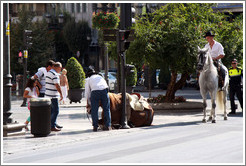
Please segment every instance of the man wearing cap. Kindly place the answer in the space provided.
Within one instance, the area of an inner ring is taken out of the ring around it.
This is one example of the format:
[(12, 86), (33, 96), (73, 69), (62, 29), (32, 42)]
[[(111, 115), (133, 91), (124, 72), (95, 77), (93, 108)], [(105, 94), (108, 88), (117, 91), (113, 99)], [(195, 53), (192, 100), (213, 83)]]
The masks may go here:
[(230, 98), (231, 108), (231, 112), (228, 114), (234, 114), (236, 113), (235, 100), (234, 98), (235, 94), (236, 94), (240, 104), (240, 105), (243, 110), (243, 95), (241, 87), (242, 78), (243, 76), (243, 72), (242, 68), (237, 66), (237, 64), (238, 64), (236, 59), (233, 59), (231, 65), (231, 66), (228, 71), (229, 71), (229, 84), (230, 88), (229, 92)]
[(221, 43), (218, 42), (213, 39), (215, 35), (209, 31), (204, 36), (208, 42), (205, 46), (205, 48), (208, 48), (208, 50), (213, 60), (216, 67), (217, 67), (219, 76), (222, 77), (222, 81), (219, 81), (219, 88), (222, 88), (224, 86), (224, 82), (227, 68), (222, 64), (221, 59), (225, 56), (224, 51), (224, 49)]
[(85, 92), (85, 96), (87, 99), (87, 109), (91, 109), (91, 114), (93, 126), (93, 130), (95, 133), (98, 129), (98, 113), (99, 103), (101, 102), (102, 107), (103, 107), (105, 127), (104, 125), (103, 130), (111, 130), (111, 120), (110, 105), (110, 101), (108, 93), (108, 86), (104, 78), (100, 75), (93, 70), (95, 69), (90, 68), (89, 69), (86, 74)]

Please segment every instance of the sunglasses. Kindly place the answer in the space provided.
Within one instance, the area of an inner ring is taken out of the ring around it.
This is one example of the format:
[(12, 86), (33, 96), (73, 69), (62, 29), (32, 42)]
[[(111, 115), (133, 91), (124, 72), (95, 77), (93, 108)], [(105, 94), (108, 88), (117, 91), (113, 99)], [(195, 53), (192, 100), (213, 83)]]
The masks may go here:
[(237, 63), (233, 63), (231, 64), (235, 64)]

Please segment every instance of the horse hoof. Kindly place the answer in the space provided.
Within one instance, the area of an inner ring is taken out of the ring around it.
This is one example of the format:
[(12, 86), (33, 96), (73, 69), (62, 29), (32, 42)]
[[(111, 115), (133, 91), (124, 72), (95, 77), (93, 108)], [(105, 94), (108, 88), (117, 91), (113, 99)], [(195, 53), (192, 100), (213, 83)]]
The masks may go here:
[(224, 117), (224, 120), (228, 120), (228, 118), (226, 117)]
[(202, 122), (205, 123), (207, 122), (206, 119), (203, 119)]
[(216, 120), (212, 120), (212, 123), (216, 123)]
[(209, 117), (208, 121), (212, 121), (212, 117)]

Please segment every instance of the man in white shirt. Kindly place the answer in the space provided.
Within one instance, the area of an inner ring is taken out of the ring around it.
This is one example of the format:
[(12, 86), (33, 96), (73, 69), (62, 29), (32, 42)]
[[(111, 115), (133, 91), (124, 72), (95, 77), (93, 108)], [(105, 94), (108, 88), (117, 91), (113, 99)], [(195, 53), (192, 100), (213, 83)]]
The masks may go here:
[(89, 69), (89, 70), (86, 75), (87, 79), (86, 78), (85, 89), (85, 96), (87, 99), (87, 108), (91, 107), (91, 113), (93, 125), (93, 131), (95, 131), (95, 133), (98, 129), (98, 114), (99, 104), (101, 101), (102, 108), (103, 106), (104, 117), (104, 121), (105, 127), (104, 125), (103, 130), (111, 130), (111, 120), (110, 105), (110, 101), (108, 93), (108, 86), (104, 78), (100, 75), (95, 72), (94, 69)]
[(60, 81), (58, 73), (62, 72), (61, 71), (62, 66), (60, 62), (56, 62), (53, 66), (51, 70), (47, 73), (46, 78), (46, 86), (45, 97), (47, 97), (51, 98), (51, 131), (60, 131), (61, 125), (58, 129), (57, 127), (60, 126), (56, 124), (56, 120), (59, 113), (59, 107), (58, 100), (59, 96), (61, 101), (63, 99), (61, 90), (60, 85)]
[(204, 36), (208, 42), (205, 46), (205, 48), (208, 48), (208, 50), (213, 60), (216, 67), (217, 67), (219, 76), (221, 80), (220, 82), (219, 80), (219, 86), (221, 89), (224, 85), (224, 83), (226, 72), (226, 68), (221, 61), (221, 59), (225, 56), (224, 49), (221, 43), (218, 42), (214, 40), (214, 36), (216, 36), (209, 31)]
[(45, 93), (45, 82), (46, 76), (48, 71), (51, 70), (51, 69), (55, 62), (53, 60), (49, 60), (46, 64), (46, 67), (43, 67), (39, 68), (37, 73), (34, 73), (36, 74), (32, 77), (35, 79), (38, 79), (39, 83), (40, 81), (41, 87), (39, 97), (44, 97)]

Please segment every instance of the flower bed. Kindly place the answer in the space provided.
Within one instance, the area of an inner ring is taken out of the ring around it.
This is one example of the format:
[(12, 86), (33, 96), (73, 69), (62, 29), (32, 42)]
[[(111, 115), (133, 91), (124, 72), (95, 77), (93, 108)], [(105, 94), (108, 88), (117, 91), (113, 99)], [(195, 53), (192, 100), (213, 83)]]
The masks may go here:
[[(158, 95), (157, 97), (149, 98), (147, 101), (150, 103), (164, 103), (165, 101), (165, 96), (163, 95)], [(174, 99), (170, 102), (175, 103), (186, 102), (186, 99), (182, 96), (176, 96), (175, 99)]]

